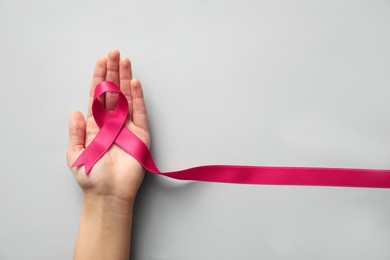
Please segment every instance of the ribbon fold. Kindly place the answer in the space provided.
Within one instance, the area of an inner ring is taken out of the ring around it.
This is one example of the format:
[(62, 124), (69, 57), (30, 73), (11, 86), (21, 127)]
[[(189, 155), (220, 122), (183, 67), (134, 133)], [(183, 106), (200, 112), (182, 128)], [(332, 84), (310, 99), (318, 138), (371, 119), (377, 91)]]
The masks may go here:
[[(133, 157), (149, 172), (162, 175), (179, 180), (183, 180), (245, 184), (282, 185), (299, 185), (324, 186), (379, 188), (390, 188), (390, 170), (372, 169), (334, 168), (304, 167), (249, 166), (229, 165), (208, 165), (195, 167), (177, 171), (162, 172), (156, 167), (151, 154), (144, 142), (126, 128), (124, 124), (128, 115), (128, 103), (126, 97), (114, 83), (107, 81), (103, 81), (96, 86), (92, 108), (92, 112), (95, 120), (100, 130), (96, 136), (89, 145), (76, 160), (71, 167), (85, 165), (85, 174), (88, 174), (93, 166), (113, 144), (116, 144)], [(109, 91), (118, 93), (118, 101), (113, 112), (109, 113), (99, 101), (98, 97), (104, 94)]]

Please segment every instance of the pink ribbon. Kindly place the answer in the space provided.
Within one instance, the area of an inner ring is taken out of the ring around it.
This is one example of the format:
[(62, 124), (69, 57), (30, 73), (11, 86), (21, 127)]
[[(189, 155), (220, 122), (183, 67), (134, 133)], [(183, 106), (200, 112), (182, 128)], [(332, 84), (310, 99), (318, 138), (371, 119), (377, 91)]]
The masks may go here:
[[(177, 171), (165, 172), (159, 171), (154, 162), (150, 152), (146, 144), (126, 128), (124, 124), (128, 115), (128, 104), (125, 96), (114, 83), (107, 81), (103, 81), (96, 86), (92, 108), (92, 112), (95, 120), (100, 130), (94, 139), (73, 164), (72, 167), (84, 165), (86, 174), (88, 174), (93, 166), (108, 149), (115, 143), (133, 157), (148, 171), (154, 173), (181, 180), (246, 184), (292, 185), (329, 186), (359, 187), (376, 188), (390, 188), (390, 170), (366, 169), (338, 168), (300, 167), (247, 166), (227, 165), (212, 165), (200, 166)], [(119, 94), (117, 105), (111, 115), (98, 100), (99, 96), (104, 94), (109, 91), (115, 92)]]

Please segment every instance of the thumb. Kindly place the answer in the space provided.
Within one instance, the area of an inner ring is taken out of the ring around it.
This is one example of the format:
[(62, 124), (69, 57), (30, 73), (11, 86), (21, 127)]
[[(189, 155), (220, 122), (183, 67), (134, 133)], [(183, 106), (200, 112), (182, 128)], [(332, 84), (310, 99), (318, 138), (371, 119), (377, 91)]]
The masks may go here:
[(83, 150), (85, 146), (86, 124), (83, 114), (79, 111), (73, 111), (70, 113), (69, 124), (69, 140), (67, 152), (67, 161), (70, 166), (76, 158), (75, 158), (78, 153), (82, 150)]

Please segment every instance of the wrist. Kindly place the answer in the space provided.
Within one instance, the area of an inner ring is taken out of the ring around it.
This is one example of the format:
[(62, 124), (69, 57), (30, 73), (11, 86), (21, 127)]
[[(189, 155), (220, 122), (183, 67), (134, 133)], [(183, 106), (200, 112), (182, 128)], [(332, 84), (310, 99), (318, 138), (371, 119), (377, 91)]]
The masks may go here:
[(114, 196), (98, 195), (91, 193), (84, 193), (84, 202), (78, 238), (76, 243), (74, 259), (93, 259), (97, 260), (104, 259), (129, 259), (131, 226), (132, 218), (133, 202), (120, 199)]
[(113, 195), (100, 195), (89, 192), (84, 192), (84, 210), (89, 212), (93, 212), (93, 214), (102, 215), (114, 215), (120, 217), (120, 216), (127, 217), (131, 217), (134, 203), (134, 199), (126, 200), (117, 197)]

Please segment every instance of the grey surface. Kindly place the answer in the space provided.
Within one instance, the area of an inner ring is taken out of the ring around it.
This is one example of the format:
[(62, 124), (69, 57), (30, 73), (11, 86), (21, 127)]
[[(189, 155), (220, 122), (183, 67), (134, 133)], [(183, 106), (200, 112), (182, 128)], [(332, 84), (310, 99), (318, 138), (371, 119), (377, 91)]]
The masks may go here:
[[(166, 1), (22, 1), (0, 0), (0, 68), (1, 74), (0, 145), (0, 259), (71, 259), (82, 205), (82, 195), (65, 163), (68, 115), (71, 109), (86, 111), (88, 88), (95, 59), (117, 47), (133, 61), (134, 73), (143, 83), (152, 127), (153, 153), (160, 168), (166, 170), (211, 163), (265, 165), (390, 168), (390, 29), (390, 1), (382, 1)], [(311, 187), (252, 186), (182, 182), (148, 175), (140, 191), (135, 210), (132, 252), (132, 259), (208, 259), (213, 260), (226, 259), (390, 259), (390, 190)]]

